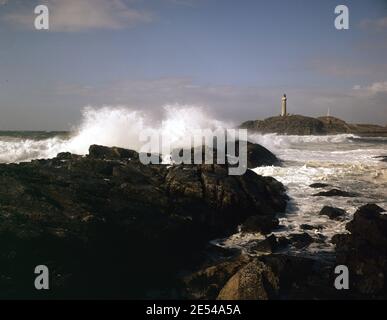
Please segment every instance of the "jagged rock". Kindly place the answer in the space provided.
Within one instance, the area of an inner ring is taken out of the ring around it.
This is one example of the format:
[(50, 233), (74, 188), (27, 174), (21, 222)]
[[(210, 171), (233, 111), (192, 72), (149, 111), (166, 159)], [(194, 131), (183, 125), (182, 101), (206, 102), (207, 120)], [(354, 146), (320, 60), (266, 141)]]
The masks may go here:
[(324, 188), (330, 186), (329, 184), (321, 183), (314, 183), (310, 185), (309, 186), (309, 187), (314, 188)]
[(344, 265), (348, 267), (350, 273), (349, 278), (351, 291), (367, 299), (378, 298), (387, 298), (387, 292), (386, 280), (387, 274), (387, 215), (381, 213), (386, 210), (374, 204), (368, 204), (360, 208), (355, 212), (353, 220), (346, 225), (346, 227), (350, 234), (335, 235), (332, 240), (336, 247), (337, 259), (336, 263)]
[(344, 191), (342, 191), (338, 189), (332, 189), (330, 190), (325, 192), (325, 191), (317, 193), (318, 194), (313, 194), (313, 196), (321, 196), (332, 197), (336, 196), (337, 197), (356, 197), (357, 195), (357, 194)]
[[(138, 160), (138, 154), (130, 150), (92, 146), (88, 157), (80, 157), (62, 154), (59, 159), (40, 160), (27, 163), (0, 165), (0, 271), (0, 297), (18, 297), (31, 298), (42, 297), (42, 292), (35, 290), (30, 284), (31, 267), (40, 264), (47, 264), (50, 269), (50, 283), (52, 290), (43, 297), (92, 298), (104, 297), (119, 298), (159, 297), (155, 292), (163, 292), (175, 283), (177, 273), (182, 269), (196, 265), (202, 258), (203, 251), (209, 240), (235, 232), (248, 216), (271, 215), (285, 210), (287, 198), (284, 187), (274, 179), (260, 176), (251, 171), (242, 176), (229, 176), (227, 166), (213, 165), (187, 166), (143, 165)], [(139, 278), (139, 274), (148, 276)], [(105, 278), (100, 275), (110, 274)]]
[(337, 219), (345, 215), (346, 215), (346, 211), (342, 209), (328, 206), (324, 206), (319, 213), (319, 215), (325, 215), (329, 217), (331, 219)]

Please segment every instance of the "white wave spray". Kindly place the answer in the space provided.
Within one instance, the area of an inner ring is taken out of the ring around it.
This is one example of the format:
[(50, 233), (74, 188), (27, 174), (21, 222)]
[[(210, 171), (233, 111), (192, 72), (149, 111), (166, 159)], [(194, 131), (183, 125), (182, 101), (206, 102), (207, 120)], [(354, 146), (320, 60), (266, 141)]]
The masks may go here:
[(167, 105), (163, 107), (163, 118), (157, 121), (150, 121), (148, 115), (142, 112), (122, 106), (104, 106), (100, 108), (89, 107), (83, 108), (81, 125), (73, 131), (70, 137), (66, 139), (57, 137), (41, 140), (8, 138), (0, 140), (0, 163), (28, 161), (39, 158), (53, 158), (60, 152), (69, 152), (83, 155), (87, 153), (90, 145), (97, 144), (108, 146), (114, 146), (132, 149), (138, 151), (143, 143), (139, 139), (140, 132), (147, 130), (160, 134), (171, 143), (181, 140), (198, 129), (212, 129), (229, 128), (233, 126), (211, 118), (202, 107), (189, 105)]

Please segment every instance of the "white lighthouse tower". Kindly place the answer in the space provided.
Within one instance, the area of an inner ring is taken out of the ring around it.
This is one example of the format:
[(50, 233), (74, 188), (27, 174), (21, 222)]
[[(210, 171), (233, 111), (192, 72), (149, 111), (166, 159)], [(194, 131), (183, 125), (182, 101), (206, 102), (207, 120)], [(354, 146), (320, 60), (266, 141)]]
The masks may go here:
[(282, 105), (281, 116), (283, 117), (287, 116), (287, 97), (285, 93), (282, 98)]

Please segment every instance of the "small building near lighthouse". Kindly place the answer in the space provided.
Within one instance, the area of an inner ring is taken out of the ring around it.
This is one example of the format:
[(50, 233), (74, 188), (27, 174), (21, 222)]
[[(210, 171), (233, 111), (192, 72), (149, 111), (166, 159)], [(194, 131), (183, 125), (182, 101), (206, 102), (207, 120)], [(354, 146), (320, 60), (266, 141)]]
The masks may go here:
[(282, 98), (282, 103), (281, 116), (283, 117), (287, 116), (287, 97), (285, 93)]

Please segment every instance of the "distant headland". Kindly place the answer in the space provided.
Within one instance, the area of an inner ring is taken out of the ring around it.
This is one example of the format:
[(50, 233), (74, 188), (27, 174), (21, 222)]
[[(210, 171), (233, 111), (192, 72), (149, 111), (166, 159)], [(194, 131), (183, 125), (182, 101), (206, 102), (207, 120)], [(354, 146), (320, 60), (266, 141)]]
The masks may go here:
[(316, 135), (339, 134), (382, 135), (383, 136), (387, 136), (387, 128), (379, 125), (367, 124), (350, 124), (338, 118), (329, 115), (316, 118), (299, 115), (292, 115), (287, 112), (287, 97), (285, 93), (282, 98), (281, 111), (281, 115), (267, 118), (263, 120), (259, 120), (247, 121), (241, 124), (239, 128), (247, 129), (254, 132), (265, 133), (274, 133), (288, 135)]

